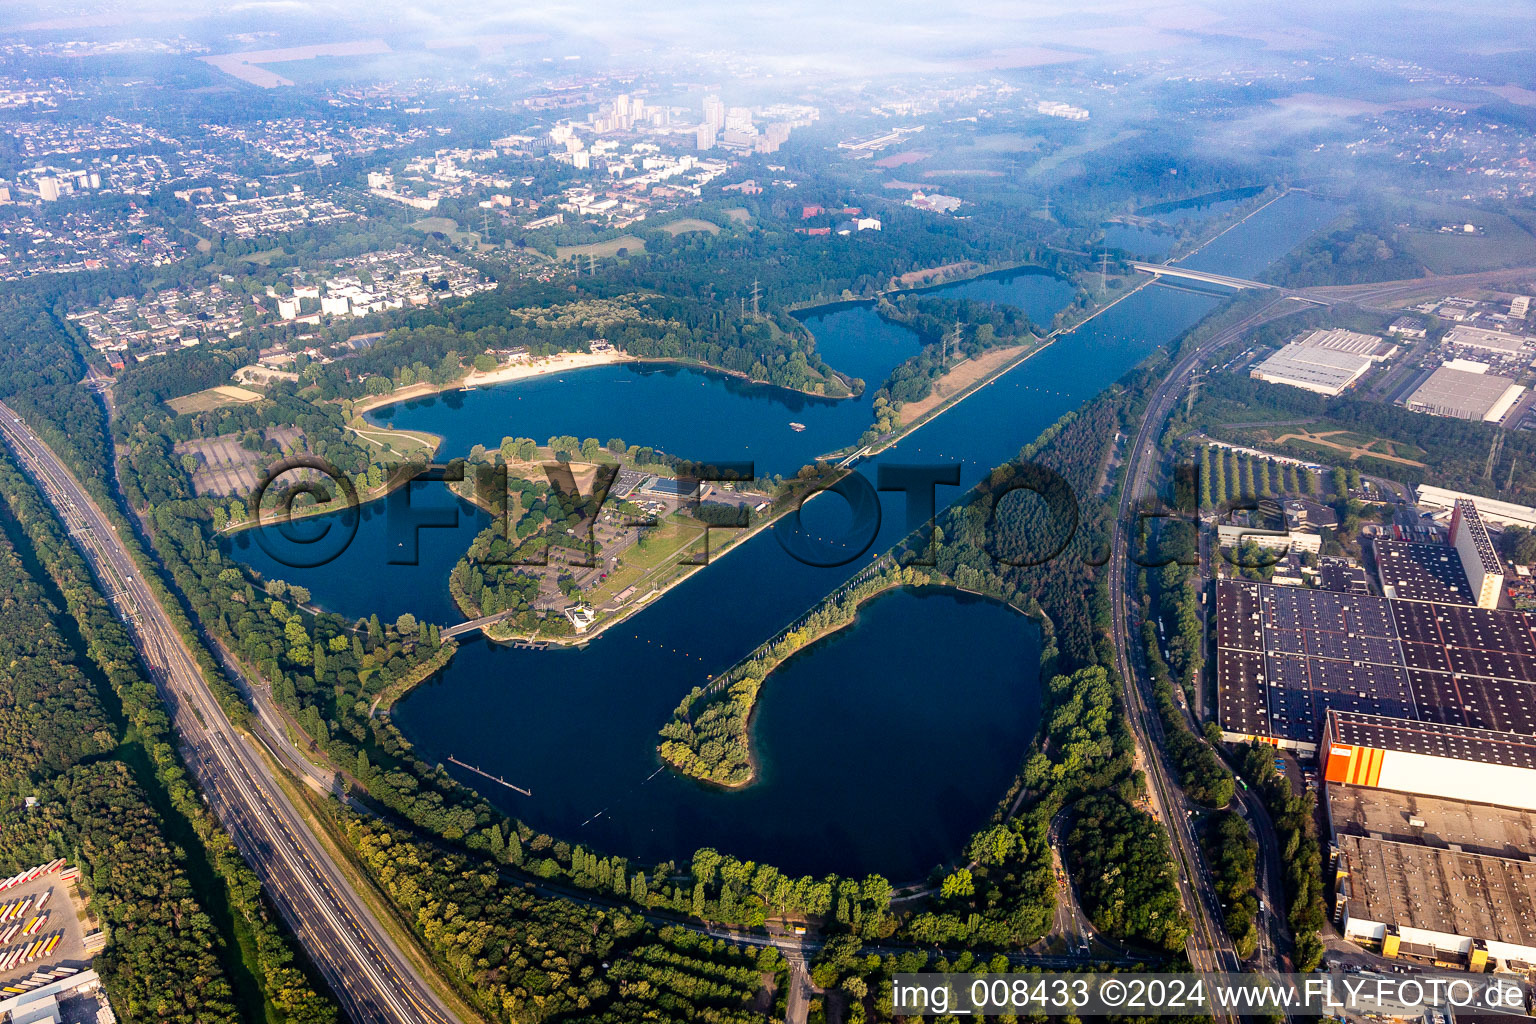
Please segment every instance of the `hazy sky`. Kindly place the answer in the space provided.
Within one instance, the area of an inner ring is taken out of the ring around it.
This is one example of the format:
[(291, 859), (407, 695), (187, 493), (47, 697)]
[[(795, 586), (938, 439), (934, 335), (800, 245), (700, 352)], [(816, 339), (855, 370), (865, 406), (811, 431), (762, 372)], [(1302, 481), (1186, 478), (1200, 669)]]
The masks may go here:
[(1409, 55), (1500, 52), (1526, 48), (1536, 26), (1536, 4), (1514, 0), (1284, 0), (1088, 0), (961, 0), (936, 6), (927, 0), (773, 0), (742, 3), (678, 0), (552, 0), (516, 3), (502, 0), (104, 0), (13, 0), (0, 15), (0, 24), (64, 27), (72, 18), (142, 34), (178, 27), (199, 34), (272, 28), (284, 34), (323, 31), (332, 38), (369, 34), (422, 39), (467, 37), (498, 33), (546, 35), (552, 44), (615, 54), (666, 48), (743, 50), (781, 61), (787, 70), (802, 62), (823, 71), (842, 62), (847, 70), (925, 70), (940, 65), (1003, 66), (1039, 58), (1039, 48), (1114, 55), (1207, 46), (1224, 42), (1282, 52), (1311, 49)]

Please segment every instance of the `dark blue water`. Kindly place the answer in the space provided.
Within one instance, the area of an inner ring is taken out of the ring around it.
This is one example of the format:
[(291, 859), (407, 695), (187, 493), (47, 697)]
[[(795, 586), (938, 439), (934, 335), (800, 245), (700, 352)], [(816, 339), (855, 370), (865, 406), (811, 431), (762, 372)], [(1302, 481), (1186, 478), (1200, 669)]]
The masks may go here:
[(863, 607), (856, 623), (797, 656), (776, 672), (752, 725), (761, 772), (758, 783), (734, 792), (685, 779), (659, 767), (656, 731), (702, 672), (705, 657), (719, 659), (723, 632), (749, 633), (759, 625), (749, 581), (735, 577), (732, 602), (710, 614), (685, 596), (669, 613), (676, 591), (649, 612), (584, 649), (531, 653), (478, 641), (459, 651), (442, 678), (418, 688), (394, 717), (430, 761), (454, 754), (533, 792), (531, 799), (463, 773), (466, 781), (511, 813), (562, 838), (630, 856), (640, 864), (685, 857), (703, 845), (770, 862), (789, 872), (880, 871), (897, 880), (916, 879), (953, 853), (1007, 786), (1039, 716), (1039, 631), (1032, 622), (1003, 605), (950, 592), (892, 592)]
[[(883, 494), (881, 530), (862, 558), (838, 568), (817, 568), (792, 560), (769, 530), (738, 547), (584, 649), (549, 651), (471, 647), (395, 708), (394, 719), (427, 760), (444, 761), (451, 754), (533, 790), (532, 800), (495, 786), (481, 788), (486, 796), (539, 829), (643, 860), (682, 857), (703, 844), (773, 863), (791, 872), (879, 872), (904, 880), (954, 855), (1011, 779), (1033, 734), (1038, 682), (1032, 631), (1019, 626), (1021, 652), (1013, 700), (997, 702), (996, 677), (957, 668), (933, 674), (917, 669), (935, 642), (959, 659), (968, 644), (990, 652), (998, 622), (987, 604), (964, 604), (941, 624), (930, 601), (916, 621), (879, 617), (848, 634), (845, 655), (867, 666), (850, 671), (816, 645), (797, 663), (814, 681), (793, 714), (776, 705), (784, 693), (778, 672), (766, 685), (756, 726), (756, 748), (767, 766), (807, 757), (813, 764), (771, 772), (745, 791), (723, 793), (657, 768), (656, 733), (683, 694), (729, 667), (906, 533), (904, 509), (896, 494)], [(950, 503), (1054, 421), (1203, 316), (1217, 299), (1153, 287), (1135, 295), (963, 402), (859, 471), (873, 481), (880, 463), (959, 462), (963, 487), (938, 489), (940, 504)], [(965, 753), (943, 770), (889, 736), (874, 711), (844, 718), (837, 709), (844, 700), (865, 701), (874, 677), (879, 697), (912, 721), (928, 723), (931, 742)], [(1009, 727), (1007, 740), (974, 742), (995, 715)], [(832, 519), (843, 509), (839, 498), (826, 496), (809, 503)], [(828, 729), (835, 729), (836, 742), (807, 744)], [(846, 837), (867, 830), (875, 836), (854, 844)]]
[(1231, 189), (1176, 201), (1145, 206), (1137, 210), (1138, 216), (1147, 217), (1168, 223), (1207, 219), (1230, 211), (1263, 191), (1263, 185), (1245, 188)]
[(1174, 234), (1118, 223), (1104, 223), (1103, 227), (1103, 246), (1120, 249), (1135, 256), (1151, 259), (1164, 258), (1171, 250), (1176, 238)]
[[(490, 521), (489, 515), (470, 503), (457, 498), (441, 483), (410, 484), (410, 507), (456, 518), (456, 526), (409, 530), (409, 515), (389, 516), (384, 500), (363, 505), (357, 511), (296, 521), (292, 527), (297, 543), (291, 543), (275, 528), (265, 527), (259, 540), (254, 529), (237, 532), (221, 542), (222, 552), (254, 568), (265, 579), (280, 579), (309, 588), (317, 605), (355, 620), (376, 612), (385, 623), (408, 611), (422, 621), (449, 624), (462, 619), (448, 591), (448, 572)], [(313, 539), (325, 527), (345, 534), (356, 521), (356, 532), (349, 543), (330, 563), (312, 568), (292, 567), (318, 556)], [(390, 564), (408, 558), (411, 545), (407, 531), (416, 535), (416, 563)]]
[[(853, 443), (870, 424), (872, 395), (894, 367), (921, 350), (921, 340), (910, 330), (879, 319), (868, 304), (848, 304), (810, 313), (804, 318), (824, 359), (837, 370), (868, 382), (861, 398), (837, 400), (822, 399), (711, 372), (662, 364), (621, 364), (508, 383), (470, 392), (455, 391), (375, 409), (368, 421), (399, 429), (423, 430), (441, 436), (440, 458), (466, 454), (477, 443), (495, 448), (505, 436), (530, 437), (542, 443), (551, 436), (614, 438), (702, 461), (753, 460), (756, 473), (791, 475), (821, 455)], [(1070, 284), (1034, 269), (986, 277), (937, 288), (927, 292), (1017, 305), (1044, 325), (1074, 294)], [(803, 432), (791, 429), (791, 422), (805, 425)]]
[(1337, 218), (1340, 210), (1337, 205), (1304, 193), (1290, 193), (1254, 214), (1248, 221), (1222, 235), (1193, 255), (1178, 261), (1180, 266), (1238, 277), (1254, 278), (1276, 259)]
[[(947, 596), (894, 595), (867, 607), (857, 626), (806, 652), (767, 682), (753, 728), (762, 779), (743, 791), (723, 792), (657, 769), (656, 732), (684, 693), (726, 669), (907, 532), (900, 495), (882, 494), (882, 524), (864, 556), (837, 568), (813, 568), (789, 557), (769, 530), (742, 544), (585, 648), (537, 651), (468, 644), (438, 678), (418, 688), (396, 707), (393, 718), (429, 762), (452, 755), (533, 790), (529, 799), (449, 766), (462, 780), (535, 827), (642, 861), (682, 857), (704, 844), (796, 872), (879, 872), (906, 880), (955, 855), (1013, 775), (1037, 725), (1037, 639), (1031, 627), (997, 605)], [(1064, 413), (1081, 405), (1149, 353), (1196, 323), (1218, 299), (1151, 286), (1139, 292), (982, 390), (858, 471), (873, 482), (879, 463), (959, 462), (963, 486), (937, 489), (941, 506), (953, 501)], [(515, 414), (509, 405), (464, 406), (434, 426), (396, 411), (396, 424), (443, 433), (447, 455), (508, 434), (540, 438), (555, 433), (608, 437), (586, 419), (614, 414), (599, 399), (570, 388), (565, 404), (540, 399)], [(863, 307), (841, 307), (808, 317), (828, 362), (875, 384), (916, 342)], [(384, 591), (419, 594), (426, 608), (454, 560), (447, 556), (370, 591), (335, 573), (288, 571), (283, 577), (310, 587), (317, 601), (350, 615), (368, 613)], [(867, 422), (867, 408), (847, 421), (852, 435), (810, 438), (760, 429), (750, 444), (703, 429), (674, 442), (676, 452), (702, 459), (731, 457), (713, 446), (739, 445), (768, 468), (795, 465), (805, 450), (835, 448), (851, 441)], [(656, 444), (680, 412), (648, 400), (626, 408), (613, 432), (633, 443)], [(1300, 239), (1294, 216), (1256, 217), (1232, 233), (1263, 235), (1252, 247), (1275, 259)], [(796, 398), (761, 388), (739, 388), (731, 417), (774, 423)], [(638, 374), (623, 367), (632, 390), (672, 396), (675, 385), (706, 392), (717, 380), (698, 373)], [(848, 519), (838, 498), (826, 495), (810, 503), (808, 518), (825, 525)], [(1054, 309), (1027, 305), (1042, 282), (1025, 278), (1019, 303), (1046, 324)], [(984, 292), (996, 285), (968, 281), (951, 289)], [(1302, 215), (1325, 221), (1330, 212), (1303, 207)], [(436, 417), (443, 401), (414, 405)], [(530, 381), (466, 397), (529, 387)]]

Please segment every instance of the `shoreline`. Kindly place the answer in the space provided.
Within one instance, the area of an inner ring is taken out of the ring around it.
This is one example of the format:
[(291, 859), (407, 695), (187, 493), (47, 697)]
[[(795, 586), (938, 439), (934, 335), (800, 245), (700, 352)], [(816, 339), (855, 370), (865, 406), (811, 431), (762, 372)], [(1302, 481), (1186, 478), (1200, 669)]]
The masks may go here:
[[(599, 637), (610, 628), (622, 624), (635, 613), (649, 606), (675, 588), (745, 544), (764, 530), (771, 529), (780, 520), (795, 510), (795, 506), (787, 505), (783, 510), (776, 512), (754, 525), (736, 532), (722, 548), (711, 549), (709, 562), (690, 566), (689, 570), (624, 607), (623, 611), (584, 633), (550, 638), (541, 638), (530, 636), (495, 636), (486, 627), (480, 630), (481, 635), (490, 642), (508, 644), (537, 639), (549, 646), (580, 647)], [(672, 559), (685, 556), (687, 548), (683, 548), (673, 554)], [(678, 565), (669, 558), (668, 565)]]
[(413, 384), (386, 394), (368, 397), (353, 403), (352, 410), (355, 418), (377, 409), (451, 391), (496, 385), (568, 371), (641, 360), (615, 349), (607, 353), (563, 352), (522, 363), (501, 366), (489, 371), (472, 370), (463, 378), (447, 385)]
[[(572, 372), (605, 366), (630, 363), (675, 366), (736, 379), (754, 385), (835, 402), (859, 397), (859, 393), (830, 395), (755, 379), (743, 372), (720, 367), (701, 361), (669, 357), (640, 357), (615, 349), (609, 352), (595, 353), (576, 351), (562, 352), (527, 363), (505, 366), (489, 371), (471, 371), (467, 376), (447, 385), (416, 383), (383, 395), (370, 396), (354, 402), (352, 409), (354, 419), (379, 409), (449, 392), (495, 386), (565, 372)], [(845, 376), (834, 368), (830, 371), (841, 381)]]
[[(661, 743), (656, 748), (658, 759), (663, 767), (677, 775), (717, 789), (731, 791), (744, 789), (758, 783), (760, 775), (760, 764), (752, 734), (757, 712), (761, 704), (759, 697), (761, 690), (773, 673), (799, 655), (810, 651), (823, 640), (857, 623), (860, 610), (868, 603), (895, 590), (910, 588), (915, 589), (938, 585), (930, 581), (918, 583), (891, 582), (863, 598), (855, 605), (853, 613), (847, 620), (827, 626), (788, 655), (771, 665), (765, 673), (749, 709), (742, 733), (750, 771), (744, 779), (734, 782), (726, 782), (689, 773), (661, 752)], [(747, 661), (762, 645), (722, 673), (720, 678), (724, 678)]]

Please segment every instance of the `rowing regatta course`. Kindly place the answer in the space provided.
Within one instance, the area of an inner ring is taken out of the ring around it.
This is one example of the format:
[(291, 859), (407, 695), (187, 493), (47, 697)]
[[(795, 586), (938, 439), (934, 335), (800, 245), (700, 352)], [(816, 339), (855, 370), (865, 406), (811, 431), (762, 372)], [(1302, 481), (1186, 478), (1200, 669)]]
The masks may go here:
[[(1001, 798), (1036, 730), (1039, 716), (1039, 632), (1030, 620), (989, 600), (938, 590), (890, 592), (866, 605), (856, 623), (792, 658), (766, 682), (752, 730), (761, 773), (753, 785), (729, 792), (659, 770), (655, 735), (687, 690), (722, 672), (896, 541), (907, 529), (901, 494), (884, 493), (879, 535), (863, 556), (837, 569), (807, 566), (790, 557), (766, 529), (584, 648), (512, 649), (477, 640), (465, 645), (443, 671), (395, 705), (393, 719), (422, 755), (537, 829), (642, 863), (684, 858), (701, 845), (771, 862), (790, 873), (881, 873), (898, 882), (914, 879), (956, 854)], [(751, 458), (760, 472), (784, 473), (856, 439), (871, 419), (866, 398), (831, 402), (699, 371), (623, 363), (375, 409), (373, 422), (442, 435), (441, 458), (510, 436), (613, 436), (703, 461)], [(880, 464), (959, 463), (962, 487), (938, 487), (939, 506), (946, 506), (1061, 416), (1094, 396), (1156, 348), (1176, 338), (1219, 303), (1214, 296), (1153, 286), (1138, 291), (857, 468), (873, 483)], [(340, 561), (316, 570), (289, 570), (238, 534), (231, 553), (264, 573), (309, 587), (317, 604), (351, 617), (408, 612), (447, 625), (459, 620), (447, 595), (447, 572), (483, 523), (483, 513), (423, 487), (418, 502), (462, 505), (458, 529), (422, 530), (419, 565), (388, 565), (383, 511), (362, 510), (357, 538)], [(881, 320), (869, 305), (846, 304), (802, 313), (828, 363), (875, 386), (919, 345), (910, 330)], [(1333, 218), (1333, 208), (1311, 197), (1292, 194), (1201, 251), (1201, 269), (1251, 276)], [(1072, 288), (1048, 274), (1014, 273), (947, 286), (941, 292), (1019, 305), (1040, 325), (1072, 299)], [(823, 537), (838, 537), (847, 528), (847, 505), (829, 496), (806, 505), (805, 525)]]

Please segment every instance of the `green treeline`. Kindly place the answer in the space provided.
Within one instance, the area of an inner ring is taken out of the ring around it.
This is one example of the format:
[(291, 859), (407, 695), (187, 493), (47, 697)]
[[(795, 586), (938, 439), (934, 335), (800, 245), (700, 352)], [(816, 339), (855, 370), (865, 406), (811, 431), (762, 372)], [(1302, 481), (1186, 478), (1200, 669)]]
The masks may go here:
[(104, 416), (98, 403), (82, 382), (86, 370), (69, 336), (61, 329), (62, 307), (54, 310), (39, 302), (18, 299), (16, 292), (0, 292), (0, 317), (4, 317), (5, 331), (0, 346), (0, 398), (28, 423), (51, 448), (73, 464), (93, 467), (99, 473), (110, 464), (110, 452)]
[(1246, 959), (1255, 952), (1258, 942), (1257, 864), (1259, 848), (1244, 819), (1234, 811), (1219, 811), (1206, 821), (1200, 836), (1224, 911), (1224, 923), (1239, 956)]
[(27, 574), (14, 550), (0, 536), (0, 617), (6, 624), (0, 632), (0, 658), (4, 685), (0, 692), (0, 792), (13, 799), (80, 761), (113, 749), (117, 741), (90, 681), (73, 661), (73, 650), (51, 621), (60, 611), (48, 601), (42, 587)]
[(777, 637), (766, 642), (706, 687), (695, 687), (678, 706), (671, 721), (662, 727), (659, 751), (664, 761), (685, 775), (720, 784), (735, 786), (750, 781), (754, 773), (747, 727), (761, 687), (768, 674), (791, 655), (831, 631), (853, 622), (860, 604), (873, 595), (898, 586), (917, 586), (927, 582), (927, 575), (918, 570), (893, 568), (867, 577), (839, 591), (833, 598), (822, 602)]
[(871, 443), (903, 426), (899, 412), (906, 403), (923, 399), (931, 393), (934, 383), (956, 364), (996, 347), (1021, 345), (1036, 340), (1032, 323), (1020, 309), (963, 299), (942, 298), (918, 292), (880, 298), (875, 312), (886, 320), (906, 325), (918, 333), (924, 343), (921, 351), (894, 368), (874, 396), (872, 404), (873, 423), (859, 440), (861, 445)]
[(1399, 205), (1383, 201), (1379, 195), (1361, 195), (1343, 216), (1325, 231), (1309, 239), (1264, 272), (1264, 279), (1291, 288), (1300, 288), (1317, 285), (1341, 285), (1416, 278), (1424, 273), (1423, 265), (1413, 254), (1409, 238), (1410, 226), (1418, 217), (1418, 211), (1411, 205)]
[[(1197, 802), (1216, 809), (1224, 808), (1234, 796), (1235, 779), (1212, 746), (1191, 727), (1176, 697), (1176, 686), (1182, 690), (1187, 700), (1195, 698), (1195, 685), (1204, 666), (1204, 635), (1198, 610), (1197, 534), (1190, 523), (1164, 520), (1158, 526), (1149, 562), (1166, 562), (1156, 569), (1143, 569), (1137, 574), (1138, 594), (1146, 613), (1141, 630), (1157, 713), (1163, 730), (1164, 744), (1185, 791)], [(1156, 598), (1148, 587), (1156, 581)]]
[[(850, 395), (850, 386), (823, 362), (808, 331), (782, 311), (748, 315), (719, 303), (627, 289), (601, 278), (583, 277), (559, 285), (517, 281), (436, 309), (413, 310), (390, 318), (391, 329), (375, 346), (337, 362), (312, 367), (321, 399), (388, 393), (379, 380), (398, 388), (422, 380), (414, 366), (440, 367), (449, 354), (460, 355), (522, 347), (535, 355), (586, 349), (601, 339), (636, 357), (702, 363), (764, 382), (835, 398)], [(430, 382), (444, 385), (464, 375), (462, 369), (446, 380), (433, 376)]]
[(1323, 872), (1324, 862), (1314, 817), (1315, 801), (1311, 793), (1294, 794), (1288, 779), (1276, 771), (1274, 765), (1274, 748), (1257, 743), (1237, 747), (1239, 771), (1261, 796), (1272, 819), (1280, 845), (1285, 887), (1288, 900), (1288, 921), (1295, 940), (1295, 971), (1310, 972), (1321, 962), (1323, 946), (1318, 934), (1327, 921)]
[(7, 838), (0, 864), (6, 875), (58, 856), (69, 857), (81, 868), (81, 887), (109, 935), (109, 943), (92, 965), (102, 976), (113, 1008), (125, 1019), (230, 1024), (240, 1021), (231, 984), (217, 951), (224, 944), (192, 890), (181, 852), (167, 843), (162, 822), (121, 761), (101, 761), (68, 769), (37, 788), (38, 805), (28, 811), (9, 807), (0, 817), (0, 830)]
[(1200, 481), (1200, 507), (1207, 512), (1231, 502), (1241, 502), (1263, 497), (1314, 495), (1318, 484), (1313, 472), (1289, 463), (1210, 445), (1201, 445), (1198, 452)]
[[(1529, 503), (1536, 494), (1536, 438), (1529, 431), (1505, 430), (1493, 424), (1415, 412), (1398, 405), (1346, 395), (1332, 398), (1231, 373), (1208, 375), (1186, 425), (1239, 444), (1271, 447), (1300, 458), (1328, 463), (1349, 457), (1345, 453), (1292, 440), (1279, 445), (1258, 436), (1266, 430), (1251, 423), (1266, 420), (1314, 420), (1294, 429), (1306, 432), (1350, 431), (1364, 437), (1390, 440), (1398, 455), (1425, 466), (1361, 455), (1350, 463), (1359, 470), (1412, 485), (1426, 481), (1432, 467), (1435, 484), (1507, 500)], [(1490, 474), (1487, 458), (1496, 435), (1504, 438)], [(1229, 496), (1235, 493), (1230, 475), (1227, 482)]]
[(345, 815), (345, 830), (361, 860), (465, 997), (491, 1020), (520, 1024), (565, 1020), (612, 1024), (652, 1021), (662, 1024), (754, 1024), (763, 1018), (749, 1006), (762, 986), (762, 975), (781, 972), (784, 964), (776, 949), (748, 950), (677, 927), (655, 927), (631, 909), (606, 909), (538, 895), (530, 887), (505, 879), (493, 865), (424, 845), (381, 821)]
[(1148, 815), (1113, 796), (1089, 796), (1077, 804), (1075, 824), (1067, 839), (1073, 856), (1074, 876), (1086, 910), (1096, 928), (1115, 938), (1149, 941), (1170, 952), (1182, 950), (1190, 932), (1182, 908), (1167, 833)]
[[(111, 689), (117, 711), (127, 726), (126, 740), (117, 740), (115, 730), (94, 730), (92, 741), (118, 751), (130, 765), (145, 764), (143, 777), (125, 782), (144, 800), (142, 785), (183, 820), (200, 850), (194, 851), (218, 874), (221, 897), (238, 916), (252, 949), (247, 955), (269, 1001), (289, 1020), (301, 1024), (329, 1024), (336, 1019), (335, 1007), (294, 964), (297, 949), (263, 896), (259, 880), (240, 856), (228, 835), (199, 798), (194, 783), (178, 756), (176, 736), (155, 687), (141, 672), (127, 630), (112, 612), (79, 552), (73, 547), (37, 490), (20, 472), (7, 453), (0, 453), (0, 500), (66, 604), (68, 615), (77, 627), (88, 658)], [(50, 666), (62, 679), (77, 675), (71, 652), (50, 644)], [(41, 601), (49, 621), (30, 632), (34, 638), (58, 637), (51, 618), (64, 613)], [(132, 961), (124, 961), (126, 970), (137, 970)], [(143, 908), (124, 913), (142, 916)]]
[(1205, 806), (1218, 809), (1226, 807), (1235, 795), (1235, 779), (1212, 746), (1192, 730), (1174, 696), (1173, 683), (1158, 646), (1155, 628), (1148, 622), (1143, 624), (1142, 634), (1152, 678), (1156, 708), (1163, 731), (1165, 748), (1179, 777), (1179, 782), (1191, 798)]

